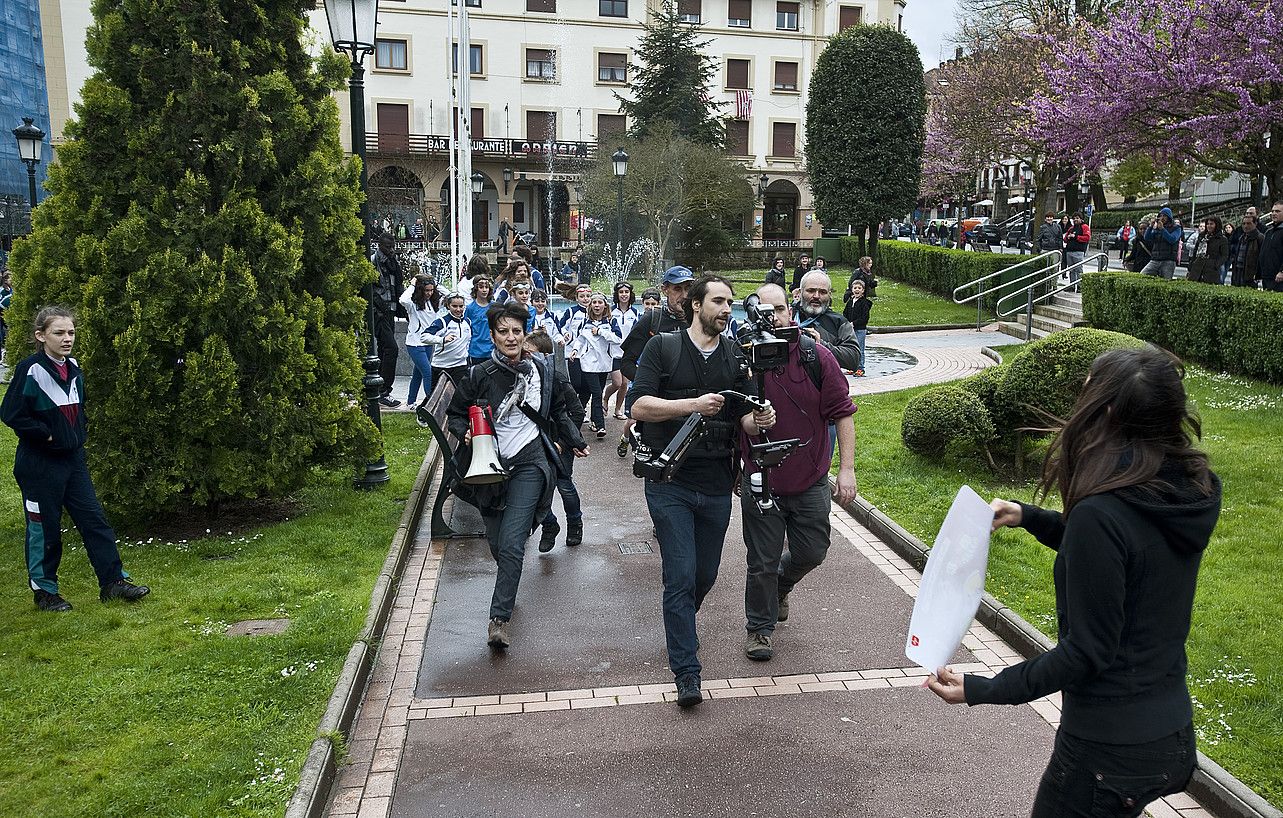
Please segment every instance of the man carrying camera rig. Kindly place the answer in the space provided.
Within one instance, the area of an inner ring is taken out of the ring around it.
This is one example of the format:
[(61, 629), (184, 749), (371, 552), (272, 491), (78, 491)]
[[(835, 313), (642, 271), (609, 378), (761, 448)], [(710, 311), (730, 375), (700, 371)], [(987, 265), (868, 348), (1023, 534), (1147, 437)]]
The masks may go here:
[[(763, 661), (773, 658), (773, 633), (777, 622), (788, 620), (788, 595), (795, 585), (824, 560), (830, 541), (831, 497), (844, 504), (853, 500), (857, 489), (854, 468), (854, 406), (848, 393), (848, 383), (833, 353), (809, 336), (778, 329), (793, 326), (787, 295), (781, 287), (766, 284), (757, 291), (761, 321), (748, 327), (788, 341), (788, 353), (784, 366), (762, 373), (763, 396), (778, 410), (774, 438), (797, 438), (801, 443), (783, 463), (771, 469), (765, 484), (770, 496), (760, 494), (763, 482), (750, 455), (750, 441), (746, 434), (741, 443), (744, 457), (741, 512), (748, 557), (745, 605), (748, 632), (744, 653), (751, 659)], [(836, 491), (830, 491), (828, 480), (831, 459), (828, 444), (828, 425), (836, 425), (839, 462)], [(749, 319), (755, 318), (750, 298)], [(787, 535), (788, 552), (783, 552)]]
[[(716, 579), (729, 520), (734, 479), (734, 446), (740, 431), (757, 435), (775, 424), (774, 411), (767, 405), (756, 407), (742, 399), (752, 394), (753, 386), (736, 343), (722, 334), (730, 317), (733, 295), (730, 282), (720, 276), (705, 276), (693, 281), (684, 303), (687, 330), (657, 335), (646, 342), (628, 398), (630, 413), (641, 425), (641, 443), (653, 452), (664, 449), (698, 413), (703, 419), (704, 435), (691, 445), (686, 458), (669, 480), (638, 466), (636, 472), (646, 476), (645, 491), (648, 509), (659, 540), (663, 577), (663, 610), (669, 666), (675, 676), (678, 706), (689, 707), (702, 701), (695, 615)], [(728, 398), (722, 391), (740, 393)]]

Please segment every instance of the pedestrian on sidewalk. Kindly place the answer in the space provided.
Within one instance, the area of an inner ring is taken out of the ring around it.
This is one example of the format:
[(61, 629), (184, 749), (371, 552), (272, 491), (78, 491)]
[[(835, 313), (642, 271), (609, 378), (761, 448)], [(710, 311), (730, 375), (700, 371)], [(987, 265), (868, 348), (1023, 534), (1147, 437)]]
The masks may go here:
[[(657, 302), (634, 324), (621, 345), (620, 371), (626, 380), (633, 381), (636, 376), (638, 362), (645, 347), (651, 338), (659, 334), (684, 330), (686, 326), (683, 304), (694, 276), (688, 268), (679, 265), (668, 269), (661, 280), (660, 291), (656, 295), (662, 298), (662, 303)], [(635, 422), (630, 418), (625, 423), (624, 429), (617, 447), (617, 455), (625, 458), (629, 449), (629, 435)], [(652, 289), (643, 294), (643, 304), (647, 302), (647, 294), (654, 293)]]
[(29, 581), (37, 607), (44, 611), (65, 612), (73, 608), (60, 594), (57, 574), (62, 555), (62, 513), (65, 506), (78, 530), (100, 586), (100, 599), (104, 602), (116, 599), (134, 602), (151, 592), (147, 586), (135, 585), (123, 569), (116, 536), (98, 500), (86, 464), (85, 443), (87, 435), (83, 377), (76, 361), (70, 357), (75, 337), (74, 319), (68, 310), (57, 306), (42, 308), (34, 319), (33, 333), (37, 351), (14, 366), (10, 382), (0, 408), (0, 419), (14, 430), (18, 438), (13, 472), (22, 494), (26, 524), (25, 550)]
[[(555, 371), (542, 356), (532, 355), (524, 347), (528, 311), (516, 303), (493, 306), (486, 315), (494, 345), (490, 358), (471, 367), (458, 386), (447, 412), (449, 431), (463, 442), (459, 458), (466, 460), (472, 441), (468, 411), (480, 402), (492, 407), (494, 435), (499, 457), (509, 474), (499, 484), (455, 489), (457, 495), (476, 506), (482, 515), (490, 550), (498, 566), (487, 629), (487, 642), (493, 649), (506, 650), (511, 644), (510, 622), (519, 585), (527, 539), (535, 528), (535, 521), (546, 518), (559, 468), (558, 441), (569, 441), (575, 456), (587, 456), (588, 450), (577, 425), (571, 421)], [(468, 467), (461, 461), (461, 472)]]
[(1091, 237), (1090, 227), (1086, 224), (1081, 213), (1074, 213), (1071, 225), (1063, 237), (1065, 249), (1066, 267), (1070, 269), (1069, 277), (1072, 282), (1076, 282), (1081, 279), (1082, 271), (1080, 264), (1084, 261)]
[(1053, 251), (1059, 252), (1063, 251), (1063, 232), (1057, 224), (1054, 213), (1048, 212), (1044, 214), (1044, 223), (1039, 229), (1036, 239), (1036, 244), (1040, 254)]
[(568, 348), (568, 354), (578, 360), (585, 390), (588, 394), (591, 414), (590, 429), (598, 439), (606, 438), (604, 400), (603, 395), (613, 362), (612, 349), (623, 340), (612, 328), (609, 304), (604, 293), (592, 293), (588, 307), (578, 333)]
[[(477, 364), (489, 359), (493, 350), (493, 342), (487, 316), (492, 303), (493, 282), (486, 274), (475, 274), (471, 277), (472, 287), (472, 300), (467, 304), (465, 313), (471, 325), (471, 337), (468, 354), (470, 364)], [(470, 260), (469, 268), (474, 266)], [(476, 261), (480, 257), (475, 257), (472, 261)]]
[(425, 334), (444, 308), (434, 278), (420, 272), (400, 296), (399, 300), (408, 317), (406, 340), (406, 351), (413, 363), (415, 370), (410, 381), (407, 404), (418, 407), (417, 398), (421, 386), (423, 391), (423, 402), (426, 403), (432, 392), (433, 382), (431, 361), (433, 350), (433, 344), (425, 338)]
[(799, 296), (797, 317), (803, 333), (808, 335), (831, 351), (844, 370), (853, 371), (860, 368), (861, 358), (858, 344), (851, 324), (840, 313), (832, 310), (832, 282), (828, 275), (817, 268), (804, 276)]
[(1210, 284), (1221, 284), (1221, 269), (1229, 257), (1229, 243), (1224, 235), (1220, 219), (1215, 217), (1210, 217), (1205, 222), (1206, 228), (1198, 234), (1190, 259), (1188, 276), (1188, 280)]
[[(789, 594), (799, 581), (823, 562), (831, 539), (830, 514), (834, 496), (841, 505), (853, 501), (857, 488), (854, 467), (855, 431), (853, 418), (856, 408), (849, 395), (848, 383), (834, 355), (808, 336), (800, 335), (790, 343), (787, 364), (763, 375), (764, 396), (777, 410), (776, 439), (797, 439), (803, 442), (781, 465), (770, 470), (768, 481), (772, 502), (764, 509), (753, 489), (753, 475), (759, 470), (750, 457), (750, 437), (745, 433), (740, 441), (743, 466), (741, 509), (744, 535), (748, 557), (745, 603), (747, 635), (744, 652), (751, 660), (766, 661), (774, 656), (773, 636), (776, 624), (789, 618)], [(773, 316), (775, 327), (788, 326), (794, 323), (786, 292), (776, 285), (764, 285), (757, 292), (762, 310)], [(836, 425), (839, 457), (836, 489), (830, 490), (828, 478), (831, 461), (827, 446), (830, 424)], [(853, 285), (861, 289), (864, 282), (856, 280)]]
[(942, 668), (927, 681), (932, 691), (951, 704), (1021, 704), (1063, 690), (1061, 720), (1050, 761), (1040, 783), (1032, 810), (1033, 818), (1056, 816), (1139, 816), (1151, 800), (1184, 790), (1197, 761), (1185, 654), (1200, 561), (1219, 516), (1222, 488), (1204, 453), (1192, 446), (1200, 424), (1189, 412), (1180, 363), (1163, 349), (1150, 347), (1107, 351), (1097, 358), (1071, 414), (1051, 444), (1043, 469), (1040, 494), (1061, 493), (1064, 513), (995, 498), (993, 528), (1019, 525), (1057, 552), (1053, 571), (1058, 617), (1058, 643), (1050, 651), (1006, 669), (992, 679)]
[(395, 409), (401, 405), (400, 401), (391, 396), (396, 375), (398, 348), (395, 338), (395, 321), (399, 307), (398, 298), (404, 289), (404, 273), (395, 251), (395, 241), (390, 233), (385, 232), (378, 237), (376, 251), (370, 258), (378, 274), (376, 281), (371, 284), (371, 295), (372, 329), (379, 359), (379, 372), (382, 382), (379, 404), (384, 408)]
[[(466, 306), (464, 296), (453, 292), (445, 298), (446, 310), (423, 331), (423, 340), (435, 347), (431, 361), (433, 383), (441, 383), (441, 378), (448, 377), (457, 386), (466, 373), (469, 364), (468, 353), (471, 342), (472, 326), (466, 315)], [(425, 396), (423, 403), (416, 409), (421, 425), (427, 426), (424, 406), (429, 396)]]
[(626, 418), (623, 407), (630, 380), (622, 374), (622, 341), (627, 338), (633, 327), (641, 317), (641, 312), (635, 304), (636, 296), (632, 284), (624, 280), (615, 284), (612, 295), (611, 324), (612, 332), (620, 338), (620, 342), (612, 345), (611, 349), (612, 361), (611, 380), (603, 399), (607, 412), (610, 412), (610, 402), (613, 394), (614, 400), (613, 417), (621, 420)]
[(670, 482), (645, 479), (646, 502), (659, 541), (662, 566), (664, 624), (669, 665), (676, 681), (678, 706), (689, 707), (702, 701), (696, 613), (716, 580), (732, 505), (734, 455), (740, 429), (755, 435), (774, 426), (775, 414), (771, 408), (755, 409), (747, 402), (720, 394), (724, 389), (750, 395), (755, 388), (742, 367), (742, 354), (736, 342), (722, 335), (731, 315), (733, 292), (729, 280), (708, 274), (692, 282), (684, 304), (686, 331), (661, 334), (646, 342), (628, 398), (629, 414), (640, 423), (643, 444), (655, 451), (662, 451), (675, 437), (693, 413), (702, 414), (705, 433), (691, 448)]

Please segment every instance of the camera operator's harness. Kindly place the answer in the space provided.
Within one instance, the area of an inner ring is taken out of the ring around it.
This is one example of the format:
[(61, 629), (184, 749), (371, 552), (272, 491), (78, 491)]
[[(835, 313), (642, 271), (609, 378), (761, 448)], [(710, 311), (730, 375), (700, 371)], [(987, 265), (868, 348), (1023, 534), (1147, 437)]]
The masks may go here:
[[(802, 363), (812, 381), (819, 387), (821, 380), (820, 364), (813, 339), (807, 346), (796, 327), (774, 328), (772, 315), (760, 312), (758, 298), (754, 293), (745, 300), (746, 320), (738, 335), (737, 341), (744, 355), (743, 366), (756, 377), (759, 395), (765, 395), (765, 373), (783, 367), (788, 361), (790, 340), (799, 340)], [(633, 475), (663, 482), (671, 480), (695, 444), (708, 434), (710, 425), (725, 426), (725, 421), (710, 421), (695, 411), (686, 420), (662, 451), (657, 452), (641, 442), (639, 424), (635, 425), (632, 432), (635, 452)], [(749, 458), (760, 470), (750, 477), (750, 489), (760, 513), (776, 507), (769, 485), (769, 470), (780, 465), (802, 442), (796, 438), (773, 442), (764, 430), (759, 432), (758, 442), (750, 444)], [(770, 402), (763, 397), (754, 397), (732, 390), (722, 390), (717, 393), (728, 399), (739, 399), (759, 411), (771, 408)], [(673, 360), (665, 360), (666, 371), (674, 371), (677, 355), (672, 355)]]

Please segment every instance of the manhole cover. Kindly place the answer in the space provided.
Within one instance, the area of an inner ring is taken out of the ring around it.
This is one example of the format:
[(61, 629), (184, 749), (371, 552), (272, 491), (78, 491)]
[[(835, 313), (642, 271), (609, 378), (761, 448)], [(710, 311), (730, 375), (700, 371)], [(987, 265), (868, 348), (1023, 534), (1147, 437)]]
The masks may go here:
[(280, 634), (285, 631), (291, 621), (287, 618), (275, 618), (277, 619), (247, 620), (231, 624), (226, 631), (226, 636), (259, 636)]
[(622, 555), (633, 555), (648, 554), (652, 553), (652, 546), (647, 542), (633, 542), (631, 543), (618, 543), (618, 547)]

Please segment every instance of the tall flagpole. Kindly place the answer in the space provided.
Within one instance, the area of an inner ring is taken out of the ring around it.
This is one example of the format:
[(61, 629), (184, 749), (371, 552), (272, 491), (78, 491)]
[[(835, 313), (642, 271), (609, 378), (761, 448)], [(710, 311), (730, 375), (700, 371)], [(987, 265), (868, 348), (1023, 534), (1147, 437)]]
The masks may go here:
[(471, 143), (472, 137), (470, 71), (470, 23), (467, 2), (463, 0), (458, 7), (459, 41), (458, 99), (460, 124), (457, 169), (460, 221), (460, 252), (470, 257), (475, 251), (472, 182), (472, 158)]
[(455, 227), (458, 213), (455, 194), (456, 182), (456, 154), (457, 104), (456, 100), (457, 52), (455, 52), (454, 3), (448, 3), (447, 8), (447, 36), (446, 53), (453, 57), (445, 62), (451, 105), (448, 111), (449, 176), (447, 181), (448, 195), (448, 219), (443, 219), (442, 229), (448, 231), (450, 247), (448, 261), (451, 290), (457, 289), (459, 277), (458, 233)]

